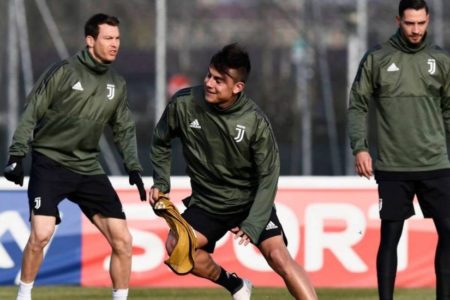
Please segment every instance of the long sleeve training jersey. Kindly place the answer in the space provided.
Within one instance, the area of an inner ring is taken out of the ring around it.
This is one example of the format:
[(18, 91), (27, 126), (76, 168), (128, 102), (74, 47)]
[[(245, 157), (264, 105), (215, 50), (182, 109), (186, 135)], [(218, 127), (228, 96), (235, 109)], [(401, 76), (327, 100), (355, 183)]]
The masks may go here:
[(268, 222), (276, 193), (279, 174), (279, 151), (269, 121), (256, 104), (242, 92), (234, 105), (223, 111), (205, 101), (203, 87), (199, 86), (180, 90), (168, 105), (154, 132), (151, 150), (151, 156), (154, 172), (154, 186), (165, 192), (170, 191), (170, 167), (171, 139), (180, 138), (183, 146), (183, 153), (187, 166), (187, 173), (191, 179), (192, 193), (189, 205), (195, 205), (215, 214), (231, 214), (249, 211), (249, 214), (240, 227), (255, 243)]
[(13, 138), (9, 151), (10, 155), (24, 156), (28, 153), (30, 148), (56, 161), (65, 167), (77, 173), (88, 175), (100, 174), (105, 173), (98, 160), (99, 150), (99, 141), (106, 125), (111, 126), (114, 141), (123, 159), (128, 170), (142, 170), (138, 159), (136, 142), (135, 125), (127, 105), (126, 83), (123, 78), (116, 73), (106, 64), (101, 64), (91, 57), (86, 48), (72, 57), (55, 64), (46, 71), (37, 82), (27, 99), (27, 104)]
[(369, 101), (374, 101), (374, 106), (376, 110), (377, 154), (374, 170), (394, 172), (422, 172), (450, 168), (447, 152), (446, 137), (450, 132), (450, 58), (446, 52), (436, 46), (431, 46), (424, 40), (420, 45), (414, 46), (408, 43), (399, 31), (385, 43), (368, 52), (362, 60), (350, 93), (350, 104), (348, 113), (349, 131), (353, 153), (368, 150), (367, 131), (367, 117), (369, 106)]

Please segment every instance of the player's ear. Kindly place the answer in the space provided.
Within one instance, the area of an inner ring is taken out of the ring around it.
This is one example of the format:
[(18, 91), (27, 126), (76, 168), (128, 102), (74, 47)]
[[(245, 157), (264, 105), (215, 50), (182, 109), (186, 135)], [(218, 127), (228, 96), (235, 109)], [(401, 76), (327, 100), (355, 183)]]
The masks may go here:
[(398, 26), (400, 27), (402, 18), (400, 16), (396, 16), (396, 21)]
[(87, 46), (89, 47), (87, 48), (93, 48), (95, 43), (95, 40), (93, 36), (91, 36), (89, 35), (85, 37), (85, 41)]
[(243, 91), (245, 87), (245, 83), (241, 81), (240, 81), (236, 83), (235, 82), (233, 89), (233, 93), (236, 94), (237, 94)]

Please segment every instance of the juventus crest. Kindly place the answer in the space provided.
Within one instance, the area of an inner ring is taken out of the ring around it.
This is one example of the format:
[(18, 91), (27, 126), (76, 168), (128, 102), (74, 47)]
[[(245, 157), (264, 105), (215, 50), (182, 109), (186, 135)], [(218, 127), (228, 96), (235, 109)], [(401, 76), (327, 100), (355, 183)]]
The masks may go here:
[(436, 63), (435, 59), (428, 59), (427, 64), (428, 62), (429, 70), (428, 68), (428, 73), (432, 75), (435, 74), (436, 70)]
[(41, 206), (41, 197), (36, 197), (34, 200), (35, 205), (34, 206), (34, 207), (37, 211)]
[(115, 85), (113, 84), (108, 84), (106, 85), (107, 91), (107, 98), (108, 100), (112, 100), (114, 98), (115, 94)]
[(236, 126), (237, 136), (234, 137), (234, 140), (239, 143), (240, 142), (243, 140), (245, 131), (245, 126), (241, 125), (238, 125)]

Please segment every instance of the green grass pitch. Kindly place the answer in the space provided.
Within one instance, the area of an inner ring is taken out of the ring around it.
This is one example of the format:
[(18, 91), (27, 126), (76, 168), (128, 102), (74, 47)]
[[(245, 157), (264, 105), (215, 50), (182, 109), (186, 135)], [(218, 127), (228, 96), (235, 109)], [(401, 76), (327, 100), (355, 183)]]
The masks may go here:
[[(174, 300), (178, 299), (187, 300), (229, 300), (230, 296), (225, 290), (218, 288), (131, 288), (128, 299), (133, 300), (142, 300), (146, 299), (159, 300)], [(33, 288), (33, 300), (77, 300), (81, 299), (90, 300), (111, 300), (111, 288), (100, 288), (65, 286), (41, 286)], [(377, 300), (377, 293), (376, 289), (322, 289), (316, 289), (320, 300)], [(267, 300), (271, 299), (276, 300), (292, 299), (286, 289), (278, 288), (254, 287), (252, 295), (252, 299), (257, 300)], [(423, 300), (434, 299), (434, 289), (396, 289), (395, 300)], [(0, 286), (0, 300), (16, 299), (17, 287), (11, 286)]]

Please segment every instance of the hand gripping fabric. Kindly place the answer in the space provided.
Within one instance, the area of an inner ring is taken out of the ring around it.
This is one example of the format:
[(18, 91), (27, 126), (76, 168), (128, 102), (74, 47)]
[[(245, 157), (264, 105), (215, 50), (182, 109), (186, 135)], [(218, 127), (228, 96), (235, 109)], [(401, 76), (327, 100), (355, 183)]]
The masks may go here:
[(184, 275), (190, 272), (194, 266), (194, 258), (196, 247), (196, 237), (191, 227), (181, 215), (178, 210), (170, 200), (170, 199), (164, 196), (160, 196), (159, 200), (154, 204), (153, 209), (155, 214), (165, 219), (165, 220), (176, 237), (177, 242), (170, 256), (165, 262), (176, 274)]

